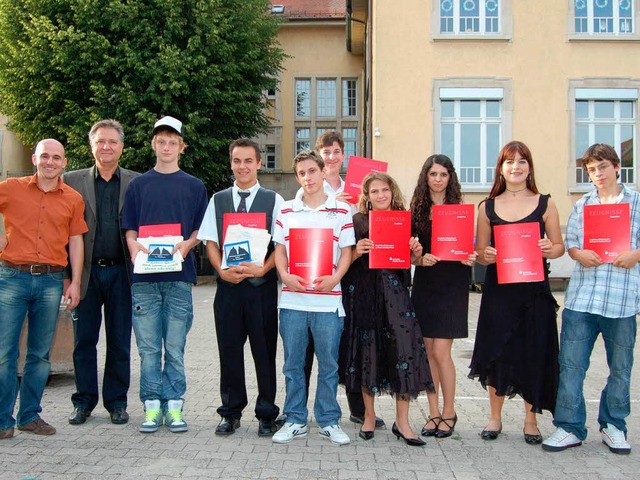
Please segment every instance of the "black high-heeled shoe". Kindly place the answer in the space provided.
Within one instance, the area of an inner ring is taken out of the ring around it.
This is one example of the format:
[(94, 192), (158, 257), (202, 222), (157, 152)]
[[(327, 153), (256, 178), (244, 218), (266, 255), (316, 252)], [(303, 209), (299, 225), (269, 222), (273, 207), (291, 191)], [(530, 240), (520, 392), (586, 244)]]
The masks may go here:
[[(441, 422), (438, 425), (437, 430), (434, 435), (437, 438), (445, 438), (450, 437), (453, 433), (458, 420), (457, 414), (455, 414), (454, 417), (446, 418), (441, 418)], [(444, 423), (450, 429), (445, 431), (444, 431), (439, 428)]]
[[(442, 419), (441, 415), (437, 417), (428, 417), (428, 419), (425, 425), (422, 429), (421, 431), (421, 435), (427, 437), (435, 436), (439, 425), (442, 420)], [(432, 421), (435, 426), (435, 427), (431, 429), (427, 428), (427, 425)]]
[(359, 435), (360, 438), (366, 441), (370, 440), (374, 438), (374, 431), (366, 431), (361, 428), (358, 435)]
[(402, 438), (408, 446), (422, 446), (426, 445), (426, 442), (425, 442), (419, 438), (408, 438), (403, 435), (399, 430), (396, 424), (395, 421), (392, 427), (392, 432), (396, 437), (398, 439)]

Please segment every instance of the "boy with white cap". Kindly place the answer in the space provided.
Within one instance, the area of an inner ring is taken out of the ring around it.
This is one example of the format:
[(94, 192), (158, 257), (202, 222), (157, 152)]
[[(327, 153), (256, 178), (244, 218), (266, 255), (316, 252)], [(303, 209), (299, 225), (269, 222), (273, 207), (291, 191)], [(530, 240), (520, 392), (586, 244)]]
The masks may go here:
[(182, 171), (177, 164), (186, 147), (182, 135), (182, 122), (170, 116), (165, 116), (155, 123), (151, 145), (156, 155), (155, 167), (132, 181), (127, 192), (123, 210), (122, 227), (126, 232), (127, 245), (133, 262), (139, 252), (150, 253), (137, 239), (140, 226), (167, 225), (179, 230), (184, 240), (176, 244), (171, 254), (179, 252), (184, 260), (181, 271), (157, 273), (132, 274), (132, 323), (141, 360), (140, 397), (144, 404), (146, 416), (139, 430), (144, 433), (156, 432), (163, 420), (173, 433), (187, 431), (187, 423), (182, 419), (183, 396), (186, 391), (186, 377), (184, 369), (184, 352), (187, 334), (192, 324), (193, 312), (191, 289), (196, 282), (195, 256), (192, 250), (199, 242), (197, 236), (208, 202), (206, 189), (202, 181)]

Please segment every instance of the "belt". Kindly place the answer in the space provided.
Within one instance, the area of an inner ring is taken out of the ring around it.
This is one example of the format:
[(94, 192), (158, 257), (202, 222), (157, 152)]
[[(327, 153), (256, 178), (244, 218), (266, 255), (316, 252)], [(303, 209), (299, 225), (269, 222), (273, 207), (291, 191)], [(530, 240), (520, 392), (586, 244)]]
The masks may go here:
[(32, 275), (38, 275), (52, 273), (58, 273), (64, 271), (65, 267), (55, 265), (43, 264), (14, 264), (5, 260), (0, 260), (0, 265), (13, 269), (21, 271), (30, 273)]
[(123, 259), (114, 260), (110, 259), (101, 258), (97, 259), (94, 259), (92, 262), (93, 265), (97, 265), (101, 267), (108, 267), (122, 264), (123, 263)]

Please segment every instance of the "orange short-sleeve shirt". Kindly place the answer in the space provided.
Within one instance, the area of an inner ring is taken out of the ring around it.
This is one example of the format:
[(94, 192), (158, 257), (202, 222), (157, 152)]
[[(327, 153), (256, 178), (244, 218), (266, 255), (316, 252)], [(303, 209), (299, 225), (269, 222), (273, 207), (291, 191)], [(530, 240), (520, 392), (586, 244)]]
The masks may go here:
[(57, 188), (46, 193), (37, 186), (37, 174), (30, 177), (10, 178), (0, 183), (0, 211), (3, 215), (8, 244), (0, 255), (1, 259), (17, 264), (44, 264), (66, 266), (68, 262), (66, 247), (69, 241), (69, 237), (86, 233), (88, 228), (84, 219), (84, 202), (80, 194), (65, 184), (59, 179)]

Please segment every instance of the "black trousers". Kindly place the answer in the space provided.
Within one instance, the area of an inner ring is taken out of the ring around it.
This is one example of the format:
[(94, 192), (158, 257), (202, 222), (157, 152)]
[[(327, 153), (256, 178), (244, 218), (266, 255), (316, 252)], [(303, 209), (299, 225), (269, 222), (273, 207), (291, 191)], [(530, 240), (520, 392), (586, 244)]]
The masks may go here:
[(275, 419), (279, 413), (279, 407), (275, 405), (276, 387), (276, 353), (278, 330), (277, 295), (277, 282), (269, 281), (259, 286), (253, 286), (246, 280), (236, 285), (218, 282), (214, 303), (214, 315), (220, 362), (220, 389), (222, 404), (217, 410), (219, 415), (226, 418), (237, 419), (241, 417), (243, 410), (248, 404), (245, 378), (244, 347), (248, 337), (256, 372), (258, 387), (258, 395), (255, 406), (255, 416), (259, 419), (268, 420)]
[(76, 383), (76, 391), (72, 396), (72, 405), (92, 411), (99, 401), (98, 383), (97, 347), (103, 318), (102, 313), (104, 307), (104, 323), (106, 339), (106, 355), (102, 388), (102, 401), (107, 411), (112, 411), (117, 407), (127, 407), (127, 396), (130, 384), (130, 350), (132, 323), (131, 289), (127, 275), (127, 265), (123, 264), (103, 267), (93, 264), (87, 291), (73, 314), (74, 338), (75, 336), (73, 357)]

